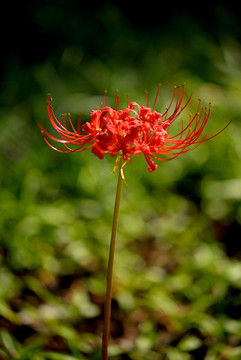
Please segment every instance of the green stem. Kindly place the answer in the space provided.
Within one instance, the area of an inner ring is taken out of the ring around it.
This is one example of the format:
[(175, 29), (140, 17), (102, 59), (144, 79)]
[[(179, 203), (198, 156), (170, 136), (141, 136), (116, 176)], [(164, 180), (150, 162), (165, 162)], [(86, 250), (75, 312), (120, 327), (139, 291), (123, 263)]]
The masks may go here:
[(120, 166), (118, 181), (116, 193), (114, 212), (113, 219), (111, 239), (109, 257), (107, 276), (107, 285), (105, 305), (104, 314), (104, 327), (103, 331), (102, 354), (102, 360), (108, 360), (108, 348), (110, 328), (111, 308), (112, 283), (113, 275), (114, 256), (116, 240), (118, 217), (122, 190), (123, 185), (122, 166)]

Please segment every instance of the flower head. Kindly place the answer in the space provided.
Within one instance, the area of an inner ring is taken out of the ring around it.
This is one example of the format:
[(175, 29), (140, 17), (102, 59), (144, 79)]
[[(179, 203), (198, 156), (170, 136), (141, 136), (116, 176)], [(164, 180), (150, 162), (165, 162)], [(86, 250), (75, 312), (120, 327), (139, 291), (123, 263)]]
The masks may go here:
[[(59, 152), (77, 152), (92, 148), (92, 152), (102, 160), (107, 152), (111, 157), (121, 156), (124, 162), (130, 161), (133, 155), (144, 155), (150, 172), (157, 169), (157, 165), (153, 160), (167, 161), (175, 158), (182, 154), (194, 149), (201, 143), (210, 139), (216, 136), (226, 128), (228, 124), (220, 131), (214, 135), (200, 139), (209, 118), (211, 108), (211, 104), (206, 108), (201, 108), (201, 100), (198, 101), (197, 109), (194, 115), (190, 115), (187, 125), (182, 120), (180, 129), (178, 133), (174, 135), (169, 135), (169, 130), (173, 122), (179, 117), (190, 101), (191, 95), (187, 102), (183, 105), (183, 101), (185, 89), (185, 84), (182, 89), (174, 87), (174, 92), (170, 104), (164, 113), (159, 113), (155, 109), (160, 87), (159, 87), (153, 108), (149, 107), (146, 94), (146, 106), (141, 106), (135, 102), (127, 103), (127, 107), (122, 110), (118, 109), (119, 96), (117, 91), (114, 109), (106, 105), (106, 93), (104, 105), (98, 110), (92, 110), (90, 117), (90, 122), (81, 125), (80, 117), (76, 127), (73, 124), (69, 114), (62, 115), (59, 121), (55, 116), (52, 104), (52, 99), (49, 94), (47, 101), (47, 109), (49, 118), (53, 127), (59, 135), (58, 139), (49, 133), (39, 124), (44, 139), (50, 147)], [(48, 140), (52, 140), (63, 145), (63, 149), (58, 149), (51, 144)], [(173, 110), (169, 113), (172, 106)], [(67, 128), (67, 122), (70, 124)]]

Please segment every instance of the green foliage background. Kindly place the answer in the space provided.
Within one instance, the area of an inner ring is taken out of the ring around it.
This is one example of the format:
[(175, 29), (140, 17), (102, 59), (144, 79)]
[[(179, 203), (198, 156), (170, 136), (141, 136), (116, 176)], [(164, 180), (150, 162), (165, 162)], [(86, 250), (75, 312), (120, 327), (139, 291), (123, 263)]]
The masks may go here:
[(170, 101), (174, 86), (186, 83), (186, 96), (194, 94), (188, 111), (194, 111), (200, 97), (204, 106), (212, 102), (212, 111), (207, 130), (211, 136), (233, 119), (231, 126), (216, 138), (174, 161), (159, 164), (157, 171), (150, 174), (144, 159), (138, 158), (126, 166), (126, 179), (129, 187), (123, 191), (115, 265), (111, 352), (111, 359), (156, 360), (237, 360), (241, 358), (241, 250), (240, 246), (241, 198), (240, 136), (241, 52), (238, 10), (216, 1), (197, 10), (184, 5), (164, 4), (159, 9), (155, 3), (142, 4), (102, 2), (95, 5), (63, 0), (27, 2), (7, 8), (6, 14), (11, 13), (11, 22), (8, 16), (1, 21), (2, 45), (0, 103), (0, 157), (0, 359), (37, 360), (53, 360), (100, 359), (100, 354), (106, 272), (116, 181), (116, 175), (111, 175), (115, 160), (107, 157), (101, 161), (88, 151), (75, 154), (61, 154), (53, 151), (43, 141), (37, 123), (41, 123), (51, 131), (46, 111), (46, 94), (52, 93), (57, 118), (64, 112), (70, 112), (74, 122), (81, 111), (84, 122), (89, 119), (90, 110), (102, 102), (104, 90), (108, 90), (108, 103), (113, 105), (116, 87), (120, 95), (120, 107), (125, 105), (127, 92), (133, 101), (145, 103), (144, 89), (148, 90), (150, 105), (154, 100), (158, 83), (163, 84), (156, 110), (163, 112)]

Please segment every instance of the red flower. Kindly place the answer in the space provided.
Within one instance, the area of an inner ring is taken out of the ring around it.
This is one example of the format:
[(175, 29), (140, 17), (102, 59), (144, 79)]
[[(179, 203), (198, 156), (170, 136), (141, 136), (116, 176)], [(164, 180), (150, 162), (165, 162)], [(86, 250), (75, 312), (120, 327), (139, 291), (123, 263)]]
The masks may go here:
[[(170, 136), (168, 131), (172, 124), (180, 115), (189, 103), (191, 96), (186, 103), (182, 105), (185, 89), (185, 84), (181, 92), (179, 87), (174, 89), (173, 97), (166, 111), (162, 114), (154, 110), (159, 92), (160, 86), (159, 87), (153, 108), (148, 107), (147, 95), (146, 98), (147, 106), (141, 106), (135, 102), (128, 103), (126, 108), (122, 110), (118, 110), (118, 93), (116, 96), (116, 100), (114, 108), (106, 106), (106, 95), (105, 98), (105, 106), (99, 110), (93, 110), (90, 115), (90, 121), (81, 126), (80, 117), (76, 129), (71, 121), (70, 114), (62, 115), (60, 121), (54, 115), (52, 104), (52, 98), (48, 95), (47, 104), (48, 115), (53, 127), (59, 133), (59, 139), (48, 133), (41, 125), (39, 125), (44, 139), (48, 145), (56, 151), (68, 153), (81, 151), (91, 148), (93, 153), (101, 159), (104, 159), (104, 154), (108, 153), (114, 157), (121, 154), (124, 162), (130, 161), (132, 156), (143, 154), (148, 164), (148, 171), (156, 170), (157, 166), (153, 160), (167, 161), (175, 158), (180, 155), (193, 149), (201, 143), (210, 139), (216, 136), (226, 128), (229, 124), (224, 128), (213, 136), (199, 140), (200, 136), (203, 132), (208, 120), (210, 113), (211, 105), (206, 109), (201, 108), (201, 101), (199, 100), (195, 116), (190, 115), (187, 126), (182, 122), (180, 131), (175, 135)], [(64, 145), (64, 149), (59, 149), (50, 144), (48, 138)], [(173, 104), (174, 109), (170, 115), (169, 112)], [(70, 122), (67, 129), (66, 121)], [(175, 94), (176, 96), (176, 103), (174, 104)]]

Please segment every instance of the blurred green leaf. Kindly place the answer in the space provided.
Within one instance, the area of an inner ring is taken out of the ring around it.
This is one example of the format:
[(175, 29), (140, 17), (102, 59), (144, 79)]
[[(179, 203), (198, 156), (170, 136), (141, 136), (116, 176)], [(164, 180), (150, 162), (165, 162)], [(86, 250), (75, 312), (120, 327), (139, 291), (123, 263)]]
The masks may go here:
[(5, 329), (0, 329), (0, 342), (3, 348), (7, 353), (10, 356), (16, 359), (19, 353), (20, 346), (17, 342), (12, 335), (10, 335), (8, 331)]
[(194, 350), (198, 348), (202, 345), (202, 340), (197, 337), (193, 335), (189, 335), (185, 337), (179, 342), (178, 347), (183, 351), (190, 351)]
[(82, 359), (84, 360), (85, 358), (81, 356), (82, 357), (77, 357), (70, 355), (58, 353), (50, 352), (44, 352), (46, 353), (42, 353), (43, 359), (46, 360), (82, 360)]

